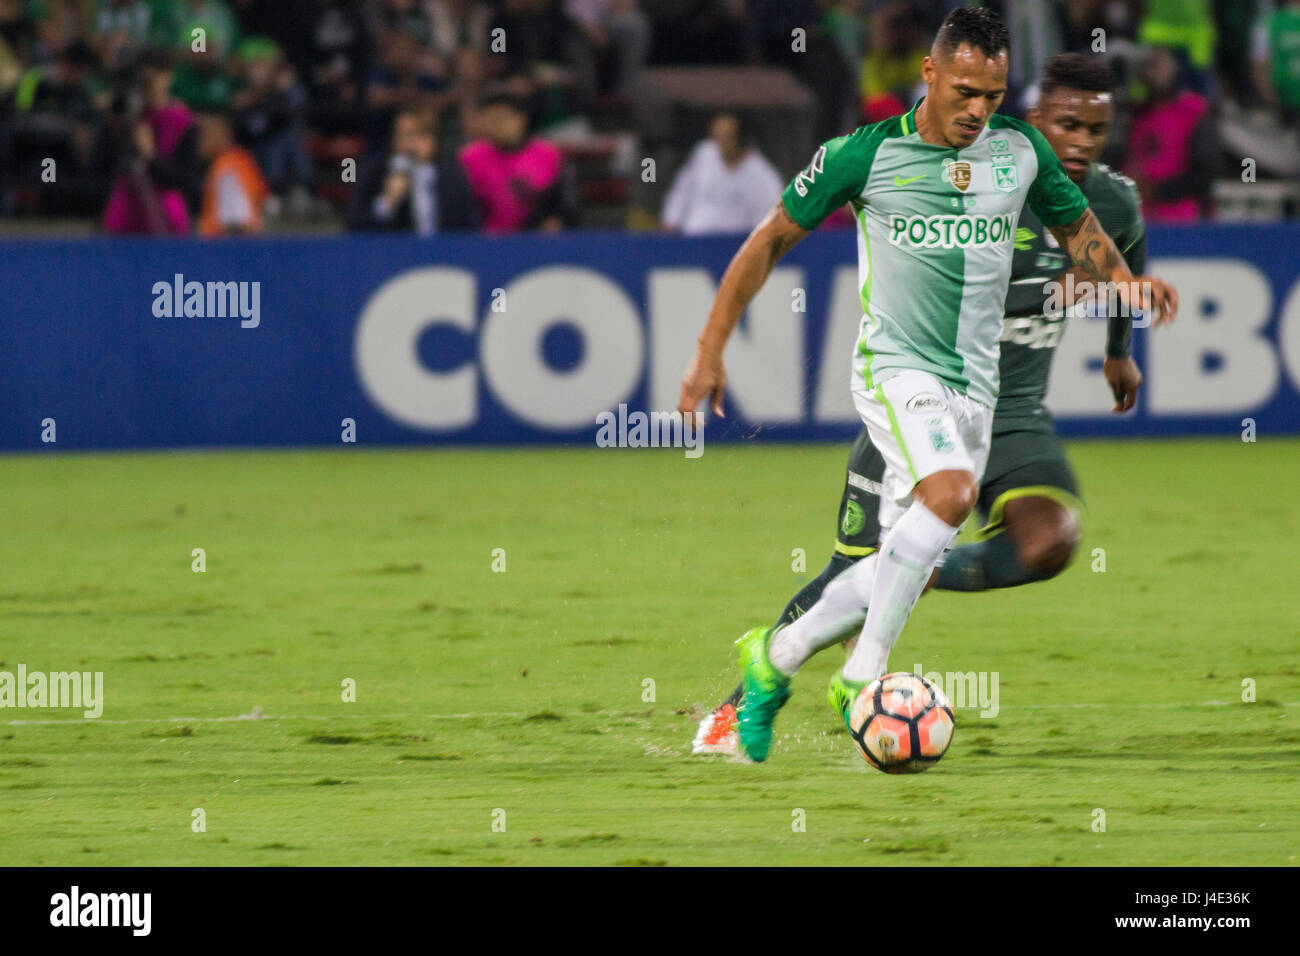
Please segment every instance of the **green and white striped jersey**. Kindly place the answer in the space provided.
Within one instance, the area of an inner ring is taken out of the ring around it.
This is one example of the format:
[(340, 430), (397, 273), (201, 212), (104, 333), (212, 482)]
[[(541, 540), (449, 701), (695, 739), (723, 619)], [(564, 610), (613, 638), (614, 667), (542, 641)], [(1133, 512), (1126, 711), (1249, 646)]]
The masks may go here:
[(998, 391), (998, 350), (1019, 214), (1026, 201), (1045, 226), (1073, 223), (1089, 206), (1041, 134), (1026, 123), (995, 114), (971, 146), (960, 150), (927, 142), (915, 130), (917, 103), (911, 111), (826, 142), (783, 192), (782, 202), (791, 219), (811, 231), (840, 206), (849, 203), (857, 221), (860, 293), (864, 313), (853, 364), (853, 387), (870, 389), (903, 369), (921, 369), (974, 400), (993, 407)]

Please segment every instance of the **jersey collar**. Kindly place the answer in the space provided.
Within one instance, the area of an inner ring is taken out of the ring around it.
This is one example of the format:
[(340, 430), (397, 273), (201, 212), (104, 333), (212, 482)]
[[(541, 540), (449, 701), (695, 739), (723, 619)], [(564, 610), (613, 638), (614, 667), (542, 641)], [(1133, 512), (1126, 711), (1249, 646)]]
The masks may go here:
[(926, 97), (923, 96), (917, 100), (909, 112), (901, 115), (901, 126), (902, 134), (906, 136), (916, 132), (916, 128), (915, 115), (919, 107)]

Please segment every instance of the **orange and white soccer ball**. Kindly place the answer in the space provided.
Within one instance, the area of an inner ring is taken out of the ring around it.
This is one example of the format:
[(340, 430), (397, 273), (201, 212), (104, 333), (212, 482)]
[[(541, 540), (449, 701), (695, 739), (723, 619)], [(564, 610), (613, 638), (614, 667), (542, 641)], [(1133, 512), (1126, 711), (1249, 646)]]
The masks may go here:
[(874, 768), (893, 774), (921, 772), (938, 762), (948, 748), (954, 732), (954, 720), (951, 705), (941, 690), (919, 674), (899, 672), (885, 675), (864, 688), (854, 702), (850, 712), (850, 732), (860, 753)]

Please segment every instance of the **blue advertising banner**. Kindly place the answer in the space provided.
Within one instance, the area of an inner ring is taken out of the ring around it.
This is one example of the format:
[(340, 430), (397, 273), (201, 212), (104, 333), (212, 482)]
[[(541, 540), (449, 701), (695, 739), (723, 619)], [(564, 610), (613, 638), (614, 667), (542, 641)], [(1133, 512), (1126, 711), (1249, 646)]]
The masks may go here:
[[(0, 380), (0, 449), (67, 449), (338, 444), (349, 428), (360, 444), (594, 443), (600, 415), (619, 408), (670, 411), (719, 280), (741, 237), (697, 239), (625, 233), (577, 233), (552, 236), (438, 238), (342, 237), (230, 241), (164, 240), (11, 241), (0, 243), (0, 276), (5, 294)], [(1135, 353), (1147, 379), (1135, 413), (1117, 417), (1100, 372), (1105, 322), (1072, 319), (1058, 349), (1048, 401), (1065, 435), (1240, 434), (1248, 417), (1261, 434), (1300, 431), (1300, 225), (1224, 225), (1150, 230), (1151, 270), (1178, 285), (1183, 308), (1174, 327), (1135, 331)], [(851, 355), (861, 314), (853, 231), (824, 229), (810, 236), (780, 263), (738, 330), (726, 354), (729, 380), (727, 421), (709, 425), (709, 439), (844, 439), (858, 429), (849, 393)]]

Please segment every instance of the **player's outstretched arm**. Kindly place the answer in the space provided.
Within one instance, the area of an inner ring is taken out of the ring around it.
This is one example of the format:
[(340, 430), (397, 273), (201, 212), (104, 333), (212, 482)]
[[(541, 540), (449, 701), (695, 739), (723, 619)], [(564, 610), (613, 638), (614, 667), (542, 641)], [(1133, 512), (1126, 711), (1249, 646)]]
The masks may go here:
[[(1126, 413), (1135, 406), (1137, 397), (1143, 383), (1143, 376), (1132, 355), (1110, 355), (1108, 339), (1108, 349), (1103, 366), (1103, 376), (1115, 400), (1112, 411), (1118, 414)], [(1072, 281), (1066, 285), (1072, 285), (1076, 289), (1082, 288), (1080, 283), (1093, 281), (1091, 276), (1079, 266), (1073, 266), (1066, 274)], [(1121, 320), (1127, 324), (1131, 320), (1126, 317)]]
[(1156, 326), (1173, 322), (1178, 306), (1178, 294), (1173, 286), (1153, 276), (1134, 277), (1114, 242), (1103, 229), (1092, 211), (1088, 209), (1075, 221), (1064, 226), (1049, 228), (1061, 247), (1067, 250), (1075, 264), (1093, 281), (1111, 284), (1120, 299), (1132, 309), (1140, 308), (1154, 313)]
[(707, 395), (715, 415), (723, 416), (722, 400), (726, 377), (722, 357), (725, 346), (740, 317), (761, 288), (773, 268), (783, 255), (809, 234), (789, 216), (779, 200), (766, 218), (754, 229), (733, 258), (723, 276), (696, 353), (686, 371), (677, 410), (684, 416), (695, 413), (700, 401)]

